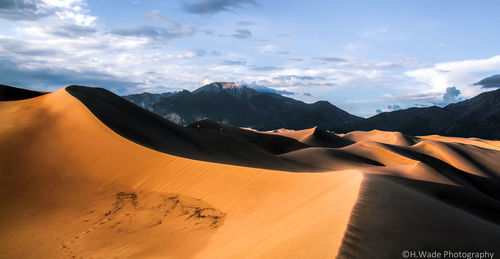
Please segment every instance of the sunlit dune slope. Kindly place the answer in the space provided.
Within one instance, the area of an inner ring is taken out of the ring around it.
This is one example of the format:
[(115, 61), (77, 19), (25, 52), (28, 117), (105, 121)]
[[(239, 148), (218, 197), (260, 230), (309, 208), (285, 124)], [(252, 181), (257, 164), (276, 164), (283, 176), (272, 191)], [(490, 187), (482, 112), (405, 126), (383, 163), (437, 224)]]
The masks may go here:
[(226, 165), (192, 160), (157, 152), (134, 143), (118, 135), (96, 118), (82, 103), (63, 90), (26, 100), (0, 103), (0, 172), (2, 177), (0, 183), (0, 228), (0, 250), (3, 258), (65, 258), (74, 256), (87, 258), (138, 257), (184, 258), (189, 257), (220, 258), (265, 257), (330, 258), (336, 255), (341, 244), (351, 211), (357, 197), (362, 175), (353, 171), (316, 174), (292, 173)]
[(399, 132), (387, 132), (375, 130), (371, 131), (355, 131), (342, 135), (342, 137), (356, 142), (361, 140), (368, 141), (372, 141), (382, 143), (406, 146), (412, 145), (419, 141), (417, 139)]

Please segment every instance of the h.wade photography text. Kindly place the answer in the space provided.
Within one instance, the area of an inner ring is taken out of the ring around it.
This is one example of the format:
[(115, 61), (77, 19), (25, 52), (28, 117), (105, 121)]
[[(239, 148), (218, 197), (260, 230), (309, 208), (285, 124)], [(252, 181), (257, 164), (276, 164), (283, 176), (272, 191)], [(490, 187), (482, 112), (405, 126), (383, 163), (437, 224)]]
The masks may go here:
[(452, 251), (448, 250), (440, 251), (411, 250), (405, 250), (401, 252), (402, 258), (433, 258), (431, 259), (438, 258), (445, 258), (476, 259), (493, 259), (495, 255), (494, 252), (482, 251)]

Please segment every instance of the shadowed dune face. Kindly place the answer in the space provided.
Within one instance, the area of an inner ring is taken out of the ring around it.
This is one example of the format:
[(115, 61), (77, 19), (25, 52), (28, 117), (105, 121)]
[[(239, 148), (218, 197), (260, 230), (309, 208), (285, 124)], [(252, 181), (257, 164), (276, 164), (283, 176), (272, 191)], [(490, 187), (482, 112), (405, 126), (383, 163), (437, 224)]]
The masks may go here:
[(231, 127), (209, 120), (181, 127), (99, 90), (74, 87), (30, 99), (0, 103), (0, 229), (0, 250), (5, 258), (60, 257), (209, 258), (274, 258), (278, 257), (315, 258), (398, 258), (403, 250), (436, 249), (460, 249), (496, 251), (500, 238), (500, 184), (499, 179), (500, 145), (497, 141), (430, 136), (413, 137), (394, 132), (377, 131), (336, 134), (315, 128), (300, 131), (284, 130), (261, 132)]
[(0, 101), (11, 101), (27, 99), (37, 97), (47, 93), (44, 92), (34, 91), (9, 86), (0, 84)]
[(475, 192), (459, 187), (377, 175), (366, 175), (362, 184), (360, 195), (352, 214), (338, 258), (401, 258), (402, 251), (463, 251), (467, 252), (482, 251), (499, 254), (500, 230), (498, 217), (500, 210), (500, 204), (496, 201), (486, 199), (477, 196)]

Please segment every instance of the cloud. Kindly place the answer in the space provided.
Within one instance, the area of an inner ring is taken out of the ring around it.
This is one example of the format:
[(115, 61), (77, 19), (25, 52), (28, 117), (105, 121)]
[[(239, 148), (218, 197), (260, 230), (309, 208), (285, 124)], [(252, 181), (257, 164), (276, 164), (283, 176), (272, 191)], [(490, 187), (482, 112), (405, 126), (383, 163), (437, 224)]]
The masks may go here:
[(113, 35), (124, 37), (146, 38), (153, 41), (164, 42), (168, 42), (173, 39), (187, 37), (194, 35), (196, 31), (193, 27), (187, 26), (182, 26), (178, 24), (169, 28), (162, 27), (148, 26), (127, 27), (123, 28), (116, 28), (112, 29), (109, 33)]
[(195, 50), (190, 50), (185, 53), (184, 56), (185, 57), (189, 58), (200, 57), (206, 56), (206, 51), (202, 49), (193, 49)]
[(65, 23), (67, 24), (63, 24), (51, 27), (45, 27), (45, 33), (55, 36), (67, 38), (72, 38), (87, 37), (92, 35), (96, 33), (97, 31), (95, 28), (87, 26), (83, 26), (75, 24), (71, 24)]
[(241, 39), (247, 39), (251, 37), (252, 35), (251, 31), (247, 29), (237, 29), (235, 34), (232, 35), (233, 37)]
[(406, 72), (405, 74), (410, 77), (421, 83), (420, 88), (423, 92), (428, 92), (441, 93), (445, 92), (447, 87), (451, 85), (455, 86), (461, 90), (461, 94), (468, 99), (486, 90), (485, 89), (474, 86), (474, 83), (493, 73), (500, 70), (500, 54), (489, 58), (458, 61), (437, 63), (429, 67), (419, 69)]
[(478, 82), (474, 83), (474, 85), (478, 85), (482, 87), (483, 88), (500, 88), (500, 74), (496, 74), (491, 76), (490, 76), (481, 80)]
[(55, 14), (56, 11), (58, 11), (58, 8), (49, 5), (42, 1), (20, 0), (0, 0), (0, 18), (11, 20), (36, 20), (48, 16)]
[(388, 110), (393, 111), (399, 110), (401, 109), (400, 105), (394, 104), (396, 105), (388, 105), (387, 108)]
[(244, 66), (246, 65), (246, 61), (230, 60), (224, 60), (220, 63), (223, 65), (234, 66)]
[(402, 109), (400, 105), (396, 104), (392, 105), (388, 105), (386, 109), (376, 109), (376, 113), (389, 112), (400, 110)]
[(220, 56), (223, 54), (218, 51), (212, 51), (211, 50), (210, 55), (215, 56)]
[(211, 29), (205, 29), (201, 31), (208, 35), (216, 37), (223, 37), (227, 36), (223, 34)]
[(445, 105), (459, 101), (459, 96), (461, 92), (460, 90), (453, 86), (454, 87), (448, 87), (446, 90), (446, 91), (443, 96), (443, 104)]
[(62, 68), (29, 68), (11, 61), (4, 60), (3, 57), (0, 57), (0, 82), (3, 84), (42, 90), (54, 90), (72, 84), (79, 84), (89, 86), (95, 86), (108, 88), (120, 92), (127, 87), (134, 87), (140, 84), (139, 82), (133, 82), (120, 79), (113, 75), (93, 70), (86, 70), (78, 71)]
[(421, 103), (436, 104), (441, 102), (442, 100), (442, 93), (433, 92), (430, 92), (426, 93), (410, 93), (397, 96), (393, 96), (392, 94), (383, 94), (382, 99), (386, 100), (402, 102), (416, 102)]
[(236, 9), (242, 8), (247, 5), (258, 5), (254, 0), (202, 0), (192, 3), (183, 3), (183, 10), (189, 13), (198, 14), (213, 14), (225, 11), (233, 11)]
[(146, 14), (146, 17), (153, 20), (161, 23), (165, 23), (171, 20), (169, 19), (165, 16), (158, 10), (154, 10)]
[(250, 83), (248, 84), (244, 82), (242, 82), (242, 84), (250, 88), (252, 88), (259, 92), (268, 93), (273, 93), (283, 95), (293, 95), (296, 93), (289, 91), (285, 90), (281, 90), (272, 88), (266, 86), (260, 85), (255, 82)]
[(292, 53), (289, 51), (278, 51), (275, 53), (282, 55), (289, 55)]
[(9, 38), (4, 38), (0, 37), (0, 54), (7, 55), (12, 55), (12, 54), (16, 55), (39, 56), (47, 56), (56, 55), (59, 51), (49, 47), (40, 46), (27, 42), (20, 40)]
[(312, 96), (311, 93), (307, 92), (304, 92), (303, 95), (306, 96)]
[(336, 62), (334, 63), (340, 62), (344, 62), (348, 61), (344, 59), (339, 57), (313, 57), (313, 59), (322, 60), (320, 61), (329, 62)]
[(66, 0), (62, 1), (46, 0), (0, 0), (0, 18), (10, 20), (22, 20), (33, 21), (52, 16), (56, 17), (63, 20), (74, 20), (77, 24), (86, 26), (92, 24), (97, 18), (93, 16), (87, 15), (82, 7), (85, 4), (83, 0)]
[(306, 76), (288, 75), (281, 75), (273, 78), (273, 79), (282, 80), (295, 80), (293, 79), (302, 80), (309, 80), (324, 79), (324, 77), (320, 77)]
[(281, 67), (273, 66), (253, 66), (255, 67), (251, 67), (250, 70), (257, 71), (271, 71), (283, 69)]
[(249, 26), (256, 25), (256, 23), (251, 21), (238, 21), (236, 24), (239, 26)]
[[(276, 85), (299, 88), (320, 87), (332, 87), (337, 85), (332, 82), (332, 78), (328, 78), (322, 75), (302, 75), (284, 74), (286, 75), (281, 74), (281, 75), (274, 76), (271, 80), (275, 86)], [(314, 72), (310, 70), (309, 72)], [(313, 73), (316, 74), (318, 73)]]

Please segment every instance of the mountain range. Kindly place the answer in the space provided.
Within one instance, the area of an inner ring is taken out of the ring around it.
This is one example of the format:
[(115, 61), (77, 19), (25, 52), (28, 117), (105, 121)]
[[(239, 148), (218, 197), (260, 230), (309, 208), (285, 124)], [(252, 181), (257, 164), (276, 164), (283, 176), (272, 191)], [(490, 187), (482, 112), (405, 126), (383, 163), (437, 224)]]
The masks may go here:
[(185, 90), (180, 92), (157, 94), (146, 93), (124, 96), (127, 100), (172, 121), (182, 125), (187, 125), (206, 118), (239, 127), (248, 127), (259, 130), (271, 130), (280, 128), (297, 129), (310, 128), (316, 126), (326, 129), (333, 129), (346, 122), (354, 122), (362, 119), (343, 110), (326, 101), (320, 101), (310, 104), (274, 93), (262, 92), (236, 83), (216, 82), (204, 86), (192, 92)]
[(262, 92), (240, 84), (223, 82), (216, 82), (204, 86), (192, 92), (185, 90), (180, 92), (157, 94), (146, 93), (123, 96), (127, 100), (174, 122), (183, 125), (187, 125), (206, 118), (238, 127), (248, 127), (260, 130), (270, 130), (282, 128), (295, 129), (304, 129), (316, 126), (323, 129), (338, 132), (348, 132), (356, 130), (379, 130), (398, 131), (411, 135), (430, 135), (437, 134), (446, 136), (473, 137), (492, 139), (500, 139), (500, 90), (483, 93), (471, 99), (441, 107), (436, 106), (421, 108), (412, 108), (401, 110), (381, 113), (366, 119), (350, 114), (326, 101), (320, 101), (310, 104), (274, 93)]
[(348, 122), (336, 130), (344, 132), (355, 130), (371, 130), (375, 129), (391, 131), (399, 131), (411, 135), (438, 135), (462, 137), (474, 137), (490, 139), (500, 139), (500, 89), (483, 93), (470, 99), (442, 107), (435, 106), (422, 108), (412, 108), (378, 114), (372, 117), (354, 122)]

